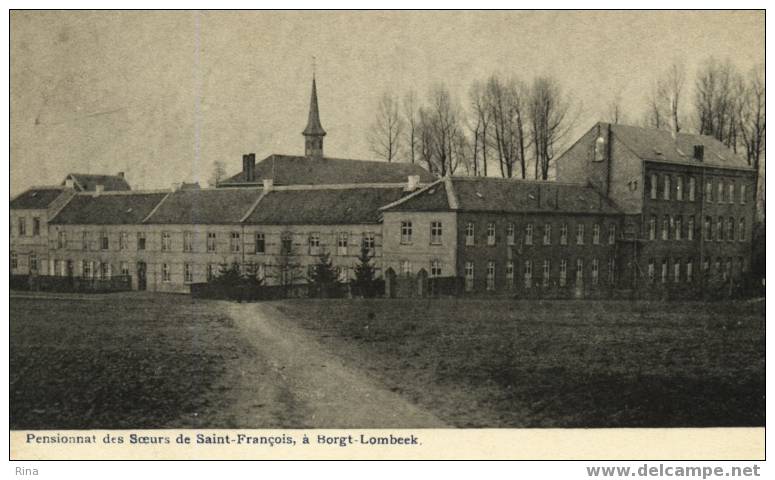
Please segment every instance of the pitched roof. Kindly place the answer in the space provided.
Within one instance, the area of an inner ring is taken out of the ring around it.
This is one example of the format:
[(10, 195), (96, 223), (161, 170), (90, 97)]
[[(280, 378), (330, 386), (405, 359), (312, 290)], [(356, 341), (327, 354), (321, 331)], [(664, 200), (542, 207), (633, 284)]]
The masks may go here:
[[(81, 191), (95, 191), (97, 185), (103, 185), (105, 191), (125, 191), (132, 190), (125, 178), (119, 175), (103, 175), (89, 174), (71, 173), (65, 178), (72, 178), (77, 189)], [(64, 180), (62, 185), (66, 184)]]
[[(385, 208), (385, 210), (404, 211), (428, 211), (451, 210), (475, 212), (535, 213), (545, 212), (568, 213), (592, 213), (615, 214), (621, 213), (610, 201), (590, 186), (574, 184), (477, 177), (454, 177), (449, 180), (425, 187), (414, 195)], [(450, 205), (452, 198), (457, 205)]]
[(168, 194), (164, 192), (129, 192), (127, 193), (104, 193), (97, 195), (90, 193), (78, 193), (65, 205), (51, 221), (52, 224), (97, 225), (139, 224), (162, 200)]
[(319, 116), (318, 102), (317, 98), (316, 83), (314, 76), (313, 77), (312, 87), (307, 125), (302, 135), (309, 136), (325, 136), (326, 132), (322, 127)]
[[(684, 163), (732, 168), (751, 168), (744, 157), (736, 154), (721, 142), (711, 136), (685, 133), (677, 133), (674, 139), (669, 131), (640, 127), (615, 124), (612, 128), (614, 136), (631, 150), (635, 155), (644, 160), (663, 162)], [(702, 162), (693, 158), (695, 145), (701, 145), (705, 148)], [(600, 124), (607, 128), (608, 124)]]
[(406, 193), (402, 187), (354, 187), (352, 188), (313, 188), (278, 190), (271, 191), (261, 198), (256, 207), (246, 219), (244, 223), (255, 224), (274, 224), (278, 225), (297, 224), (319, 225), (340, 224), (365, 224), (380, 223), (380, 207), (400, 199)]
[(151, 224), (222, 224), (239, 223), (261, 194), (261, 189), (252, 188), (238, 189), (222, 189), (178, 190), (170, 194), (149, 217), (145, 222)]
[[(259, 184), (265, 179), (273, 179), (275, 185), (323, 185), (369, 183), (402, 183), (407, 181), (407, 177), (411, 175), (420, 175), (420, 182), (427, 183), (437, 179), (428, 171), (416, 164), (376, 161), (355, 160), (324, 157), (318, 158), (273, 154), (256, 164), (255, 171), (255, 183)], [(245, 184), (243, 171), (218, 184), (220, 186)]]
[(54, 186), (48, 187), (33, 187), (20, 194), (11, 200), (10, 205), (10, 209), (45, 209), (55, 201), (63, 192), (64, 188)]

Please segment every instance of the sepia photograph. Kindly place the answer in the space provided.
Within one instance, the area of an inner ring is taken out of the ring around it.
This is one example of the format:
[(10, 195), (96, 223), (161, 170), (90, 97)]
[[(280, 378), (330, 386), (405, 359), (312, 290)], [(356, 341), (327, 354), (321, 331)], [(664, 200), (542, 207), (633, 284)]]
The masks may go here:
[[(118, 442), (167, 445), (188, 430), (192, 444), (301, 443), (302, 429), (318, 444), (416, 444), (425, 431), (563, 430), (753, 428), (762, 435), (765, 424), (765, 12), (761, 10), (432, 11), (12, 10), (9, 14), (10, 140), (9, 425), (19, 448), (108, 443), (99, 431), (124, 431)], [(320, 428), (348, 433), (330, 438)]]

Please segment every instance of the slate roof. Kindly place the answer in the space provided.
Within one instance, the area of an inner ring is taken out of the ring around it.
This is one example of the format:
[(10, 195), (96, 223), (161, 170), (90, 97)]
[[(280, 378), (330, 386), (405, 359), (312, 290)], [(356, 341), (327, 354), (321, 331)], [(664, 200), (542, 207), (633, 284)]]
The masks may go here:
[[(342, 159), (325, 157), (317, 158), (274, 154), (255, 164), (255, 183), (260, 184), (264, 178), (272, 178), (275, 185), (323, 185), (346, 184), (379, 183), (405, 183), (409, 175), (419, 175), (421, 183), (429, 183), (437, 179), (432, 174), (417, 164), (377, 161), (373, 161)], [(218, 184), (219, 186), (245, 184), (243, 171)]]
[[(674, 139), (669, 131), (616, 124), (611, 126), (615, 137), (629, 148), (635, 155), (644, 160), (678, 163), (690, 163), (701, 165), (741, 168), (751, 168), (744, 157), (736, 154), (722, 143), (711, 136), (685, 133), (678, 133)], [(704, 154), (702, 162), (693, 158), (694, 145), (704, 145)], [(600, 124), (606, 128), (609, 124)]]
[(148, 219), (145, 223), (154, 224), (230, 224), (239, 223), (259, 197), (262, 189), (250, 188), (241, 189), (231, 188), (223, 189), (180, 190), (170, 193)]
[(78, 193), (66, 204), (50, 222), (51, 224), (101, 225), (139, 224), (162, 200), (168, 194), (164, 192), (133, 192), (124, 194), (115, 194), (105, 193), (98, 195), (91, 193)]
[(472, 212), (538, 213), (590, 213), (617, 214), (621, 213), (610, 201), (591, 187), (581, 184), (574, 184), (477, 177), (455, 177), (426, 187), (416, 194), (383, 210), (390, 211), (429, 211), (452, 210)]
[[(131, 188), (127, 181), (122, 177), (117, 175), (103, 175), (89, 174), (71, 173), (65, 178), (71, 178), (74, 180), (76, 188), (81, 191), (95, 191), (97, 185), (104, 185), (104, 191), (126, 191), (131, 190)], [(66, 183), (63, 181), (62, 186)]]
[(278, 225), (297, 224), (319, 225), (342, 224), (371, 224), (380, 222), (380, 208), (399, 199), (407, 194), (402, 187), (355, 187), (347, 188), (272, 190), (260, 199), (255, 209), (244, 222), (250, 224), (274, 224)]
[(61, 195), (65, 188), (57, 187), (33, 187), (13, 198), (10, 203), (10, 209), (45, 209)]

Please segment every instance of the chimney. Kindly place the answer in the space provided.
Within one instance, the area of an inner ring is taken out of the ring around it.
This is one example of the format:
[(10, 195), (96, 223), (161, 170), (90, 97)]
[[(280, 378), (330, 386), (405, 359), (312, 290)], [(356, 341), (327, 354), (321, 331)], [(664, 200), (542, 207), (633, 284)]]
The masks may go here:
[(94, 197), (98, 196), (104, 192), (104, 185), (100, 184), (97, 184), (95, 187)]
[(74, 182), (72, 178), (68, 177), (65, 181), (65, 187), (69, 189), (75, 188), (74, 187)]
[(407, 179), (407, 182), (406, 191), (412, 191), (418, 188), (420, 181), (420, 176), (418, 175), (409, 175)]
[(704, 145), (694, 145), (693, 158), (699, 162), (703, 162), (704, 160)]
[(245, 182), (255, 182), (255, 153), (243, 154), (243, 177)]
[(268, 192), (272, 190), (273, 186), (273, 179), (271, 178), (264, 178), (263, 181), (263, 186), (264, 192)]
[(125, 179), (125, 173), (122, 171), (121, 171), (117, 173), (117, 176), (122, 179)]

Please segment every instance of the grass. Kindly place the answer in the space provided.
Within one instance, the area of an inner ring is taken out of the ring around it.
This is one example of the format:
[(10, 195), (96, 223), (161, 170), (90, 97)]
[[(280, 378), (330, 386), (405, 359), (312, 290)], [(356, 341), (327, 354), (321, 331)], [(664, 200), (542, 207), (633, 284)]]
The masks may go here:
[(208, 413), (222, 409), (223, 397), (211, 393), (224, 374), (230, 359), (251, 353), (227, 317), (214, 313), (206, 304), (192, 302), (188, 297), (167, 295), (145, 296), (104, 295), (82, 299), (56, 300), (12, 298), (10, 302), (10, 423), (11, 429), (98, 429), (191, 427), (197, 425), (197, 418), (209, 418)]
[(765, 421), (765, 302), (707, 303), (609, 302), (461, 300), (301, 300), (281, 302), (277, 306), (355, 366), (366, 369), (392, 389), (431, 411), (450, 424), (461, 427), (664, 427), (763, 426)]

